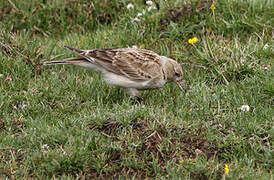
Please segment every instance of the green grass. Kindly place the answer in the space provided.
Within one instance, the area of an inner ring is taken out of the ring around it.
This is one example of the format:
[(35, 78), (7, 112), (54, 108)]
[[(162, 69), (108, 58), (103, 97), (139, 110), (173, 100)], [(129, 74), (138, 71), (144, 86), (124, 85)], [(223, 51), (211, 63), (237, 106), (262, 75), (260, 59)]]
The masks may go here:
[[(210, 8), (212, 2), (196, 0), (188, 1), (171, 0), (167, 4), (158, 0), (160, 9), (151, 11), (142, 17), (140, 23), (133, 23), (132, 19), (140, 12), (148, 7), (141, 0), (133, 3), (135, 7), (132, 11), (126, 9), (129, 0), (78, 1), (9, 0), (0, 2), (0, 163), (0, 178), (24, 179), (35, 178), (43, 179), (58, 178), (66, 179), (83, 178), (114, 178), (190, 179), (273, 179), (273, 121), (274, 83), (273, 62), (274, 56), (273, 25), (274, 0), (222, 1), (216, 0), (214, 14)], [(129, 98), (121, 89), (107, 85), (98, 74), (78, 67), (70, 66), (57, 66), (47, 67), (41, 66), (41, 62), (72, 56), (73, 54), (64, 49), (64, 45), (85, 49), (129, 47), (136, 45), (175, 59), (182, 64), (188, 89), (187, 95), (180, 91), (176, 85), (170, 84), (159, 90), (141, 92), (146, 101), (138, 107), (133, 107)], [(199, 41), (194, 45), (188, 44), (187, 40), (195, 36)], [(241, 112), (240, 107), (245, 104), (250, 106), (250, 112)], [(224, 176), (224, 163), (229, 166), (230, 172)], [(13, 81), (7, 81), (6, 77), (11, 77)]]

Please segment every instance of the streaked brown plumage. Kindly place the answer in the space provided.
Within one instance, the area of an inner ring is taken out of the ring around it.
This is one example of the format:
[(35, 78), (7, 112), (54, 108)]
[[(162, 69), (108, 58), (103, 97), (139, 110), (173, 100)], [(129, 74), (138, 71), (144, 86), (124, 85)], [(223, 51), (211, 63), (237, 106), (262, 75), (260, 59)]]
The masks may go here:
[(79, 57), (63, 59), (63, 60), (47, 62), (43, 63), (46, 65), (63, 64), (71, 64), (88, 68), (102, 73), (104, 79), (108, 84), (123, 87), (130, 96), (134, 97), (141, 98), (138, 90), (145, 90), (150, 89), (159, 88), (163, 87), (166, 83), (171, 82), (175, 82), (183, 91), (183, 72), (181, 66), (175, 61), (171, 59), (164, 56), (161, 56), (149, 50), (132, 48), (110, 49), (79, 50), (77, 49), (65, 46), (68, 49), (79, 55)]

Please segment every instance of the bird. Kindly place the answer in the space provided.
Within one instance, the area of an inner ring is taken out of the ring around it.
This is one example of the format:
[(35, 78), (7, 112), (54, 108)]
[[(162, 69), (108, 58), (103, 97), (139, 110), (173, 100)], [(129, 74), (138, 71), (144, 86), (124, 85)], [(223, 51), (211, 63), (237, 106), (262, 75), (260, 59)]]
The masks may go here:
[(138, 102), (143, 101), (139, 90), (147, 90), (161, 88), (166, 84), (170, 82), (173, 82), (177, 84), (181, 90), (185, 91), (182, 68), (178, 62), (165, 56), (162, 56), (152, 51), (146, 49), (130, 48), (118, 48), (82, 50), (67, 46), (63, 46), (67, 49), (79, 56), (60, 60), (44, 62), (44, 65), (70, 64), (87, 68), (101, 73), (103, 78), (107, 84), (124, 88), (126, 92), (132, 99), (136, 99)]

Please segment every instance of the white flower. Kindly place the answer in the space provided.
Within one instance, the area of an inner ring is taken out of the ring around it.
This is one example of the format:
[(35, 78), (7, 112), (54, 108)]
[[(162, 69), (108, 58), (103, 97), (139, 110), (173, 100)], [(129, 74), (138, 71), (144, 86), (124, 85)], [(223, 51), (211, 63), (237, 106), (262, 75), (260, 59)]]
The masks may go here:
[(22, 102), (18, 104), (18, 108), (23, 109), (25, 109), (28, 105), (24, 102)]
[(133, 9), (134, 7), (134, 5), (130, 3), (127, 5), (127, 9)]
[(44, 150), (48, 150), (49, 148), (50, 147), (46, 144), (45, 144), (40, 147)]
[(142, 11), (143, 16), (144, 14), (145, 16), (146, 11), (144, 8)]
[(142, 16), (143, 14), (142, 13), (138, 13), (137, 16), (138, 17)]
[(153, 3), (152, 1), (146, 1), (146, 4), (151, 6)]
[(154, 6), (149, 6), (147, 9), (148, 13), (149, 12), (154, 9), (158, 9)]
[(133, 19), (132, 22), (140, 22), (141, 20), (137, 17)]
[(268, 48), (270, 46), (267, 44), (265, 44), (263, 48), (264, 50)]
[(240, 108), (240, 110), (245, 111), (243, 112), (248, 112), (250, 109), (249, 105), (242, 105)]
[(139, 48), (135, 45), (133, 45), (132, 48), (137, 49)]
[(266, 65), (263, 65), (263, 69), (267, 71), (271, 68)]

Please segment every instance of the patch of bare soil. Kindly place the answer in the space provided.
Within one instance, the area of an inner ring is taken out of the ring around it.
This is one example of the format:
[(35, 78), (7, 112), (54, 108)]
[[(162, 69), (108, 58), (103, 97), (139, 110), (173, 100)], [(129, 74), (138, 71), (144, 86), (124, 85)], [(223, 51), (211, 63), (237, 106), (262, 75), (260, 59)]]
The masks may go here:
[(193, 16), (197, 14), (204, 15), (206, 10), (211, 6), (212, 2), (213, 1), (209, 0), (207, 1), (203, 1), (196, 5), (192, 4), (186, 4), (180, 3), (183, 5), (177, 6), (179, 7), (169, 8), (168, 6), (168, 11), (164, 16), (164, 18), (160, 19), (160, 23), (164, 29), (166, 28), (169, 23), (170, 22), (174, 22), (176, 23), (186, 18)]
[[(134, 177), (138, 178), (153, 177), (157, 176), (152, 169), (151, 171), (153, 162), (157, 161), (158, 165), (162, 170), (163, 175), (166, 174), (166, 166), (168, 162), (178, 163), (182, 160), (189, 160), (194, 159), (198, 156), (204, 156), (209, 159), (215, 159), (218, 154), (217, 146), (205, 138), (206, 133), (206, 129), (189, 130), (175, 126), (171, 126), (167, 127), (161, 124), (157, 124), (157, 128), (153, 127), (152, 123), (147, 120), (142, 120), (138, 119), (125, 127), (120, 123), (114, 121), (106, 123), (106, 124), (100, 127), (92, 127), (93, 130), (97, 129), (99, 131), (103, 133), (106, 137), (111, 138), (115, 141), (122, 141), (118, 137), (120, 131), (127, 131), (133, 137), (137, 137), (139, 144), (132, 152), (132, 145), (124, 140), (122, 140), (123, 151), (115, 150), (108, 152), (108, 157), (107, 166), (112, 167), (113, 171), (103, 173), (103, 178), (124, 176), (125, 177)], [(126, 166), (122, 163), (125, 159), (129, 159), (133, 157), (137, 158), (140, 163), (140, 168)], [(193, 174), (193, 179), (207, 179), (206, 175), (200, 174)]]
[(26, 152), (26, 150), (19, 149), (19, 150), (11, 148), (2, 148), (0, 152), (0, 161), (3, 162), (10, 162), (10, 167), (6, 166), (0, 166), (0, 174), (7, 178), (11, 179), (15, 179), (15, 176), (16, 170), (23, 168), (23, 161), (24, 155)]

